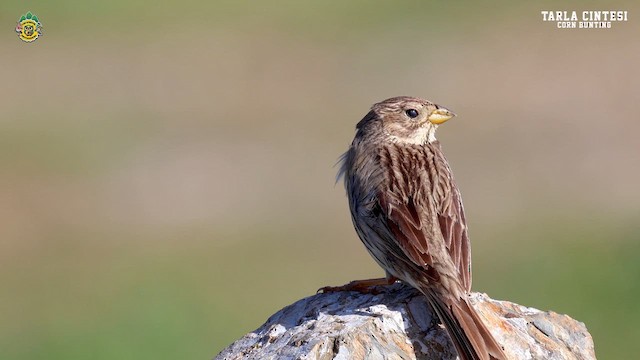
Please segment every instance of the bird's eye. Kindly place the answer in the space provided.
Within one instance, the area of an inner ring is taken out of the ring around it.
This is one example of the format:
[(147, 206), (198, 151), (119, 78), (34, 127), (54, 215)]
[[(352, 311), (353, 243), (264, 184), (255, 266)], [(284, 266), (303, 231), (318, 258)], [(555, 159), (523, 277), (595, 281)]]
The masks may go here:
[(405, 111), (406, 115), (411, 118), (414, 118), (418, 116), (418, 111), (414, 109), (409, 109)]

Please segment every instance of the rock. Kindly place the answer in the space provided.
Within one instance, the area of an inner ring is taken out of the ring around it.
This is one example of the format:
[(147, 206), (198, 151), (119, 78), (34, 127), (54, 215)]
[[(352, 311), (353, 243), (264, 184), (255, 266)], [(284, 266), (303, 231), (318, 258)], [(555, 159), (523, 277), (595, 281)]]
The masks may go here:
[[(362, 294), (354, 292), (342, 292), (319, 294), (300, 300), (271, 316), (264, 325), (233, 343), (216, 356), (215, 360), (266, 359), (342, 360), (355, 359), (457, 359), (456, 351), (447, 334), (423, 296), (416, 290), (398, 283), (391, 286), (378, 288), (379, 294)], [(472, 293), (470, 297), (473, 305), (483, 317), (497, 340), (505, 349), (506, 354), (513, 359), (543, 359), (547, 360), (586, 359), (595, 359), (593, 341), (584, 324), (564, 315), (553, 312), (546, 312), (505, 301), (494, 300), (481, 293)]]

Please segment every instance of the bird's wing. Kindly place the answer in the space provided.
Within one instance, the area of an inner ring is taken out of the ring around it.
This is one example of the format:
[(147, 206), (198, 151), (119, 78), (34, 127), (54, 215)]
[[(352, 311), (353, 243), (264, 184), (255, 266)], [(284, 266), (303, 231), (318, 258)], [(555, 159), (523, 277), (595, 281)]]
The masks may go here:
[[(448, 256), (457, 270), (461, 285), (469, 292), (471, 284), (471, 268), (470, 247), (464, 213), (459, 192), (452, 178), (450, 170), (444, 158), (440, 161), (436, 158), (429, 161), (418, 162), (418, 166), (431, 167), (422, 169), (413, 168), (418, 171), (403, 179), (393, 178), (400, 175), (393, 172), (388, 173), (390, 185), (377, 194), (381, 212), (380, 217), (393, 236), (391, 240), (396, 242), (410, 260), (429, 271), (435, 266), (450, 261), (442, 258)], [(433, 171), (435, 166), (441, 168)]]
[[(384, 227), (388, 230), (389, 237), (387, 241), (395, 242), (409, 260), (423, 269), (428, 276), (430, 282), (439, 282), (439, 275), (435, 268), (435, 262), (442, 260), (443, 256), (448, 256), (443, 245), (442, 235), (437, 227), (430, 225), (423, 221), (420, 213), (425, 211), (417, 204), (414, 198), (408, 198), (404, 201), (399, 201), (393, 192), (386, 191), (380, 193), (378, 197), (382, 211), (379, 217), (380, 221), (384, 223)], [(438, 241), (441, 246), (436, 246)], [(436, 248), (440, 248), (439, 254)]]

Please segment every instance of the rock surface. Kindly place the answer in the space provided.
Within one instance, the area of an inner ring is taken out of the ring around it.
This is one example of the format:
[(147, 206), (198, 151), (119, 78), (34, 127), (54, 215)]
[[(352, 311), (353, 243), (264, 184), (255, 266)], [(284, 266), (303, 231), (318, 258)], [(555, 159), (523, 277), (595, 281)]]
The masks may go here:
[[(344, 360), (353, 359), (457, 359), (456, 352), (445, 331), (421, 294), (408, 286), (399, 283), (386, 287), (381, 287), (378, 294), (363, 294), (352, 292), (343, 292), (319, 294), (300, 300), (271, 316), (264, 325), (235, 342), (216, 356), (215, 360), (266, 359)], [(547, 360), (576, 359), (595, 359), (593, 341), (584, 324), (564, 315), (549, 311), (545, 312), (504, 301), (493, 300), (485, 294), (473, 293), (471, 297), (472, 304), (481, 314), (497, 340), (505, 349), (506, 354), (513, 359), (543, 359)]]

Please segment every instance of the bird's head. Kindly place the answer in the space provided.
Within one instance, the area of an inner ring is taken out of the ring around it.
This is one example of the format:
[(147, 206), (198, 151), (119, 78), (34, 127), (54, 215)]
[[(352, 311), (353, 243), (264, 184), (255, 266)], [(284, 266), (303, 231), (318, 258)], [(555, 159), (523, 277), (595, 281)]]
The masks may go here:
[(357, 125), (358, 131), (375, 133), (385, 141), (422, 145), (435, 140), (435, 132), (438, 126), (456, 115), (451, 111), (427, 100), (412, 97), (402, 96), (388, 99), (373, 105), (370, 112)]

